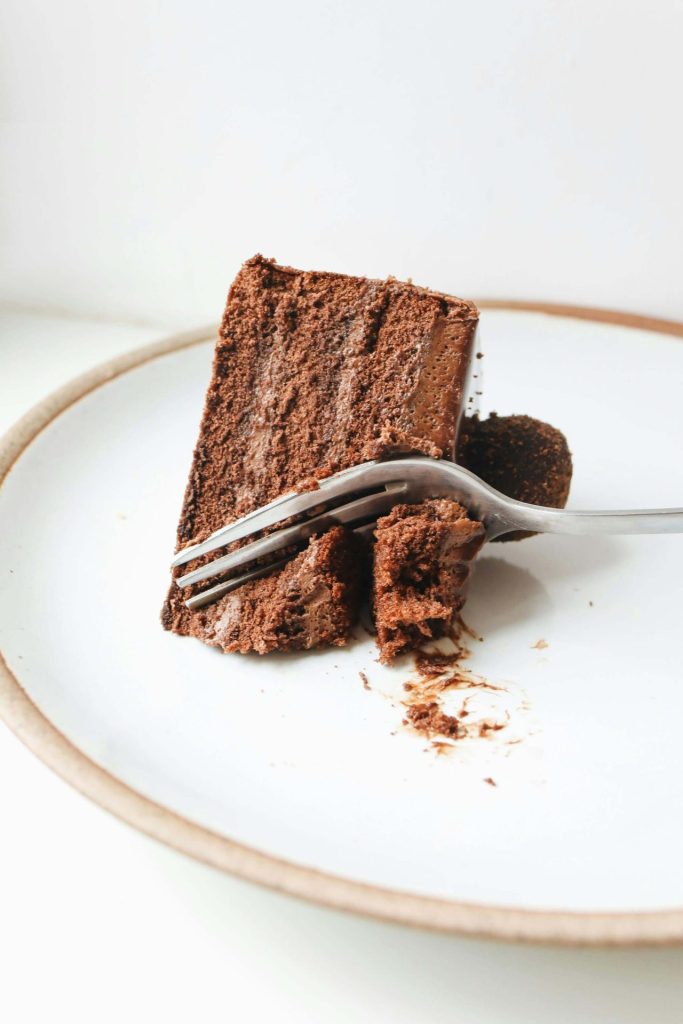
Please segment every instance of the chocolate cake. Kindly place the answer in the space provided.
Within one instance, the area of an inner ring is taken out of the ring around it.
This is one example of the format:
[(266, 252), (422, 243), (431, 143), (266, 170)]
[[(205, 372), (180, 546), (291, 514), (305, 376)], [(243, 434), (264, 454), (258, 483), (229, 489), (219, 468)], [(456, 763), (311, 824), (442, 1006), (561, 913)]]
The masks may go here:
[[(261, 580), (261, 587), (240, 587), (226, 596), (220, 604), (220, 615), (211, 614), (211, 606), (197, 613), (196, 625), (201, 628), (196, 634), (210, 644), (226, 650), (264, 654), (274, 650), (300, 650), (329, 644), (340, 645), (344, 643), (351, 629), (361, 597), (365, 556), (363, 541), (354, 532), (335, 526), (322, 536), (313, 538), (305, 549), (279, 570)], [(250, 626), (248, 635), (243, 628), (246, 620)]]
[(432, 499), (417, 505), (398, 505), (378, 521), (375, 533), (372, 603), (381, 661), (386, 662), (428, 640), (436, 639), (447, 633), (456, 614), (463, 605), (473, 560), (485, 540), (483, 524), (469, 519), (466, 510), (456, 502), (446, 499)]
[[(216, 346), (211, 380), (178, 528), (177, 548), (185, 547), (287, 491), (360, 462), (405, 451), (452, 458), (462, 409), (478, 314), (474, 304), (394, 280), (378, 281), (337, 274), (299, 271), (256, 256), (243, 266), (230, 291)], [(249, 583), (200, 610), (189, 611), (184, 604), (185, 593), (172, 585), (161, 614), (166, 629), (199, 638), (226, 651), (263, 651), (345, 642), (353, 618), (357, 581), (363, 573), (363, 554), (346, 533), (334, 533), (311, 544), (291, 565)]]
[[(565, 506), (568, 498), (572, 474), (572, 457), (565, 437), (559, 430), (548, 424), (524, 415), (502, 416), (492, 413), (488, 419), (482, 420), (475, 416), (464, 420), (458, 443), (458, 461), (503, 494), (527, 503), (560, 508)], [(500, 541), (517, 540), (534, 535), (525, 531), (517, 531), (495, 538)]]

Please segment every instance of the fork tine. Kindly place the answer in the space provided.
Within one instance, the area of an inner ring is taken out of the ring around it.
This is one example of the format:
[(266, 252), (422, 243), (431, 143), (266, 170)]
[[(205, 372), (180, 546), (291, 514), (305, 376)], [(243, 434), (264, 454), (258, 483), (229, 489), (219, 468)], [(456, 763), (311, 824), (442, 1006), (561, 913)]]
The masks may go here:
[(252, 570), (231, 578), (187, 599), (184, 604), (191, 610), (200, 608), (216, 600), (220, 597), (240, 587), (250, 580), (260, 578), (285, 565), (289, 558), (283, 558), (267, 565)]
[[(230, 592), (237, 589), (250, 580), (263, 577), (284, 566), (293, 556), (286, 557), (231, 578), (191, 597), (185, 601), (185, 605), (191, 610), (203, 607)], [(370, 536), (377, 523), (373, 521), (356, 528), (354, 532), (364, 537)]]
[[(203, 542), (181, 550), (170, 565), (175, 568), (205, 554), (256, 533), (298, 514), (304, 513), (317, 506), (348, 494), (355, 480), (365, 490), (377, 485), (372, 483), (372, 469), (380, 464), (384, 469), (388, 464), (369, 462), (338, 473), (319, 482), (319, 486), (315, 491), (293, 492), (276, 499), (215, 532)], [(401, 470), (396, 469), (396, 476), (400, 479)]]
[(315, 534), (337, 524), (352, 526), (368, 518), (374, 518), (387, 512), (408, 490), (408, 486), (403, 482), (381, 492), (368, 495), (327, 511), (306, 521), (281, 530), (252, 542), (237, 550), (219, 558), (177, 579), (177, 585), (182, 588), (246, 566), (260, 558), (289, 546), (298, 544)]

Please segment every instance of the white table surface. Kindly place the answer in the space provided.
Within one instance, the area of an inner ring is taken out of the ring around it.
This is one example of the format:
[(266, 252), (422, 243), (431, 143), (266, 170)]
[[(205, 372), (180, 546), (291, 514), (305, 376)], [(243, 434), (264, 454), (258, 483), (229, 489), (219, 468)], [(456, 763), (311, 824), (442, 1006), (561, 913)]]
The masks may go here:
[[(259, 1021), (332, 1022), (363, 1021), (558, 1024), (578, 1021), (665, 1024), (683, 1019), (683, 952), (675, 949), (634, 951), (572, 950), (504, 945), (414, 932), (317, 908), (219, 874), (142, 836), (87, 801), (50, 772), (4, 727), (0, 731), (0, 1017), (9, 1024), (39, 1021), (99, 1022), (120, 1021)], [(163, 335), (163, 329), (6, 312), (0, 319), (0, 431), (47, 393), (94, 363)]]

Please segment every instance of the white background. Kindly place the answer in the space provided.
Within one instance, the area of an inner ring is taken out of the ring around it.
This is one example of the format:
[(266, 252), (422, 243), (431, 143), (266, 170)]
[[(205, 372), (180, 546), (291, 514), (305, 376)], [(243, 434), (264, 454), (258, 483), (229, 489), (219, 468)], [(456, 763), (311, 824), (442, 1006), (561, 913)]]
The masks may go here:
[[(672, 2), (479, 3), (258, 3), (5, 0), (0, 12), (0, 295), (6, 307), (0, 333), (0, 429), (59, 382), (101, 359), (179, 327), (218, 319), (228, 285), (241, 260), (258, 251), (297, 265), (401, 277), (467, 295), (498, 295), (578, 302), (683, 318), (680, 278), (683, 236), (681, 131), (683, 4)], [(113, 821), (54, 778), (4, 730), (0, 734), (0, 972), (3, 1021), (87, 1020), (534, 1021), (669, 1022), (683, 1016), (683, 956), (678, 951), (582, 952), (508, 947), (420, 934), (333, 914), (257, 890), (182, 859)]]
[(4, 0), (0, 21), (2, 68), (2, 295), (10, 302), (162, 323), (216, 318), (238, 264), (257, 250), (297, 266), (403, 277), (463, 294), (546, 298), (628, 308), (662, 316), (683, 314), (680, 278), (683, 212), (681, 120), (683, 6), (675, 0), (596, 0), (457, 3), (436, 0), (344, 3), (337, 0), (230, 2), (223, 0)]

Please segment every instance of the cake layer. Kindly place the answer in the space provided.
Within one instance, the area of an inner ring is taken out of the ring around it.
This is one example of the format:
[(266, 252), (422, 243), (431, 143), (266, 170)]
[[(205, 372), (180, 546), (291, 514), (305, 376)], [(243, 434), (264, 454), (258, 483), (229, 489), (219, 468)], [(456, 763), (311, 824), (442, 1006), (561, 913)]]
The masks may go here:
[(387, 662), (403, 652), (414, 649), (424, 642), (445, 635), (464, 602), (473, 559), (484, 542), (484, 528), (481, 523), (469, 519), (464, 508), (449, 499), (432, 499), (417, 505), (398, 505), (386, 516), (379, 519), (375, 533), (372, 602), (381, 660)]
[[(393, 280), (377, 281), (343, 275), (293, 270), (258, 256), (244, 264), (230, 291), (216, 346), (212, 375), (178, 529), (178, 548), (199, 541), (222, 526), (291, 489), (354, 464), (402, 450), (452, 457), (462, 408), (478, 314), (474, 304)], [(233, 594), (199, 611), (187, 611), (181, 592), (172, 586), (161, 617), (165, 628), (214, 642), (215, 631), (228, 604), (239, 617)], [(248, 584), (249, 600), (256, 604), (271, 593), (273, 576)]]

